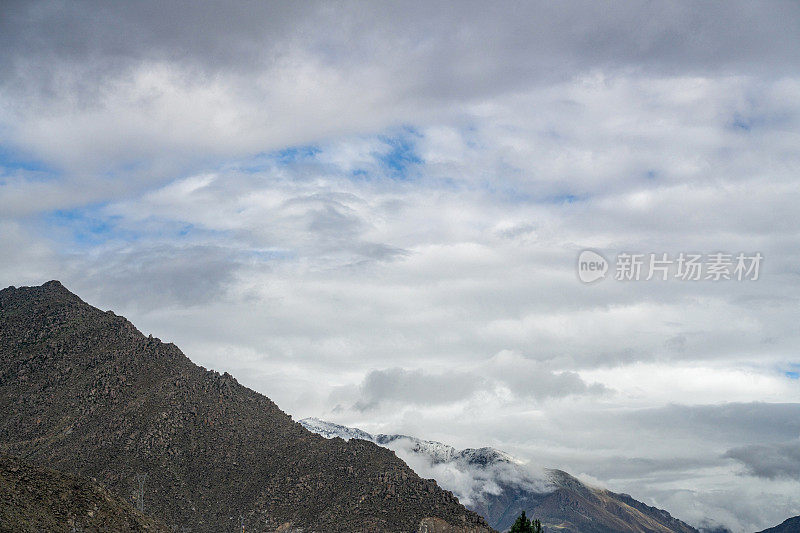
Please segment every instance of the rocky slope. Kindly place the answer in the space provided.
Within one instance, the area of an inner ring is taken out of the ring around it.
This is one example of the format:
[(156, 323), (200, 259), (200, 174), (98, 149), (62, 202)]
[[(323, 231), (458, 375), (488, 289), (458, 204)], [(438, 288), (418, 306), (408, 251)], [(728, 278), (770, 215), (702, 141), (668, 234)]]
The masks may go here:
[(96, 478), (119, 497), (130, 501), (137, 488), (136, 473), (146, 473), (145, 510), (171, 527), (190, 527), (192, 531), (232, 531), (243, 515), (247, 531), (417, 531), (424, 519), (447, 530), (476, 532), (489, 531), (482, 518), (461, 506), (454, 496), (432, 481), (420, 478), (390, 450), (362, 440), (323, 439), (294, 422), (268, 398), (238, 384), (235, 379), (194, 365), (177, 347), (143, 335), (125, 318), (95, 309), (54, 281), (38, 287), (8, 288), (0, 291), (0, 452), (63, 471)]
[(491, 526), (499, 530), (506, 530), (523, 510), (529, 515), (541, 519), (547, 529), (553, 531), (590, 533), (621, 532), (666, 532), (695, 533), (695, 529), (673, 517), (667, 512), (644, 504), (627, 495), (588, 486), (563, 471), (533, 469), (504, 452), (490, 448), (458, 450), (445, 444), (401, 435), (372, 435), (361, 430), (330, 423), (314, 418), (300, 421), (306, 428), (327, 438), (362, 439), (391, 448), (421, 475), (435, 477), (443, 487), (452, 490), (467, 507), (481, 514)]
[(137, 511), (128, 503), (119, 499), (91, 480), (39, 467), (8, 457), (0, 457), (0, 531), (20, 533), (49, 531), (54, 533), (79, 531), (88, 532), (122, 531), (133, 532), (167, 533), (169, 529), (163, 524)]
[(800, 533), (800, 516), (795, 516), (797, 517), (790, 518), (786, 520), (781, 524), (771, 528), (769, 528), (758, 533)]

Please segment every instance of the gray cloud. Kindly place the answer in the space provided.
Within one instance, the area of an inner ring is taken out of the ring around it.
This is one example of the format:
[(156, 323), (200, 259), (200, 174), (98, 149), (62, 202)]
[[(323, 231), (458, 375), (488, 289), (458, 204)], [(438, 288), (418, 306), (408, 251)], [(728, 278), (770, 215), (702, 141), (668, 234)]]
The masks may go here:
[[(761, 65), (766, 56), (773, 68), (788, 68), (800, 57), (792, 45), (792, 31), (797, 29), (798, 7), (792, 2), (776, 2), (755, 6), (748, 2), (709, 2), (699, 6), (686, 2), (659, 4), (636, 2), (623, 6), (602, 6), (584, 0), (556, 7), (546, 2), (498, 4), (490, 7), (475, 1), (456, 9), (446, 2), (376, 3), (356, 10), (312, 2), (300, 6), (237, 2), (229, 4), (177, 2), (166, 5), (156, 2), (117, 5), (88, 1), (64, 5), (41, 2), (7, 2), (2, 31), (6, 62), (21, 57), (49, 57), (72, 60), (161, 58), (196, 62), (212, 69), (263, 65), (264, 59), (284, 51), (278, 43), (303, 39), (328, 61), (346, 63), (362, 52), (389, 53), (395, 44), (421, 42), (406, 51), (412, 58), (426, 57), (431, 65), (450, 66), (441, 76), (442, 84), (449, 74), (484, 71), (504, 55), (519, 59), (516, 70), (528, 75), (550, 55), (552, 62), (630, 63), (703, 68), (729, 64)], [(457, 39), (444, 39), (453, 29), (462, 29)], [(449, 40), (448, 47), (435, 46)]]
[(574, 395), (603, 395), (611, 392), (608, 388), (599, 383), (588, 383), (575, 372), (567, 371), (553, 371), (548, 369), (546, 365), (512, 352), (501, 352), (491, 359), (487, 363), (481, 370), (482, 374), (492, 376), (496, 379), (498, 383), (509, 388), (518, 398), (534, 398), (538, 400), (544, 400), (550, 398), (562, 398)]
[(596, 71), (643, 71), (653, 75), (735, 75), (777, 77), (795, 74), (800, 58), (794, 40), (800, 15), (795, 2), (708, 2), (700, 6), (690, 2), (655, 3), (642, 1), (615, 6), (580, 1), (567, 3), (452, 4), (431, 2), (332, 6), (321, 2), (298, 5), (138, 2), (134, 4), (6, 2), (0, 28), (0, 62), (4, 75), (0, 97), (5, 104), (0, 123), (13, 127), (1, 140), (35, 154), (61, 168), (136, 174), (140, 181), (164, 168), (176, 172), (194, 164), (200, 147), (205, 158), (211, 160), (330, 137), (447, 113), (463, 105)]
[(781, 478), (800, 479), (800, 440), (782, 443), (765, 445), (752, 445), (734, 448), (726, 452), (725, 457), (740, 461), (751, 475), (772, 479)]
[(148, 309), (173, 306), (188, 307), (206, 304), (224, 294), (228, 283), (232, 282), (236, 266), (236, 253), (231, 250), (214, 246), (193, 245), (185, 246), (154, 245), (127, 249), (108, 250), (89, 261), (74, 259), (70, 273), (63, 276), (68, 287), (90, 300), (100, 300), (113, 308), (134, 307)]
[(531, 378), (527, 381), (520, 380), (518, 375), (513, 381), (513, 389), (523, 396), (529, 395), (540, 399), (552, 397), (562, 397), (574, 394), (602, 394), (608, 392), (607, 388), (599, 383), (587, 384), (576, 372), (541, 372), (529, 377)]
[[(385, 402), (433, 406), (450, 404), (469, 399), (477, 395), (492, 395), (498, 387), (510, 390), (518, 399), (542, 401), (577, 395), (603, 395), (610, 391), (600, 383), (587, 384), (576, 372), (554, 372), (524, 364), (509, 364), (505, 361), (498, 362), (496, 357), (485, 364), (467, 371), (457, 368), (441, 373), (428, 372), (422, 369), (410, 370), (399, 368), (370, 371), (359, 386), (359, 398), (353, 407), (360, 411), (375, 409)], [(339, 390), (334, 396), (341, 396), (343, 391)]]
[(788, 439), (800, 434), (800, 403), (757, 403), (729, 403), (721, 405), (675, 405), (639, 411), (630, 415), (630, 419), (642, 428), (655, 429), (658, 425), (675, 434), (694, 435), (721, 442), (730, 441), (770, 441)]
[(472, 375), (459, 372), (449, 372), (445, 374), (427, 374), (421, 370), (406, 370), (399, 368), (383, 370), (376, 370), (368, 373), (360, 387), (361, 399), (354, 405), (357, 410), (366, 410), (376, 408), (382, 401), (401, 401), (406, 403), (429, 404), (458, 401), (470, 397), (481, 385), (481, 380)]

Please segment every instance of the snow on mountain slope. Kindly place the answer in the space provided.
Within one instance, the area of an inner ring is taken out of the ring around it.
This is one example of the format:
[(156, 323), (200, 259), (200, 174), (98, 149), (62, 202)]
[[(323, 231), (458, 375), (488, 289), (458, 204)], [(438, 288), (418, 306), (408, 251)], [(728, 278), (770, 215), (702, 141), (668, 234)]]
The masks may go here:
[(324, 421), (317, 418), (307, 418), (300, 421), (299, 423), (312, 432), (320, 435), (328, 439), (338, 437), (348, 441), (353, 438), (375, 442), (373, 437), (368, 433), (356, 428), (352, 428)]
[(326, 438), (359, 439), (368, 440), (392, 450), (422, 477), (436, 479), (441, 486), (452, 491), (464, 505), (476, 505), (490, 497), (498, 495), (509, 487), (527, 492), (546, 493), (554, 491), (557, 487), (550, 472), (528, 465), (506, 453), (489, 447), (459, 450), (451, 446), (439, 442), (424, 440), (404, 435), (371, 434), (361, 430), (327, 422), (314, 418), (308, 418), (299, 421), (305, 428)]
[(358, 439), (367, 440), (391, 449), (421, 477), (435, 479), (440, 486), (454, 493), (463, 504), (483, 516), (491, 526), (500, 531), (507, 530), (522, 510), (541, 519), (547, 531), (558, 531), (562, 533), (607, 533), (612, 532), (697, 533), (696, 529), (674, 518), (667, 512), (644, 504), (625, 494), (616, 494), (604, 489), (589, 486), (563, 471), (534, 467), (502, 451), (489, 447), (459, 450), (445, 444), (403, 435), (373, 435), (362, 430), (330, 423), (314, 418), (299, 421), (304, 427), (327, 438)]
[(455, 461), (460, 461), (473, 465), (488, 466), (499, 463), (511, 463), (521, 465), (525, 463), (504, 452), (488, 447), (459, 450), (451, 446), (439, 442), (424, 440), (404, 435), (394, 434), (390, 435), (382, 434), (373, 435), (362, 430), (332, 423), (315, 418), (306, 418), (299, 422), (305, 428), (326, 438), (358, 439), (367, 440), (386, 447), (398, 447), (430, 458), (433, 463), (441, 463)]

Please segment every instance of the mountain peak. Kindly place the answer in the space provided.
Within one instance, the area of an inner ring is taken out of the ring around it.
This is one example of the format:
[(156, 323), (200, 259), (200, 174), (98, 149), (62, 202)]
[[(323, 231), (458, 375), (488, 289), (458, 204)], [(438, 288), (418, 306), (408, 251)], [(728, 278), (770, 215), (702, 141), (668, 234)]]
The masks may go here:
[(147, 473), (145, 509), (171, 527), (189, 526), (194, 531), (228, 531), (241, 514), (249, 530), (270, 531), (277, 529), (339, 531), (415, 531), (424, 520), (435, 519), (479, 533), (490, 531), (483, 520), (430, 480), (422, 479), (390, 451), (364, 440), (326, 440), (305, 430), (266, 397), (239, 384), (232, 376), (207, 370), (192, 363), (177, 347), (143, 335), (127, 319), (88, 305), (55, 280), (36, 287), (8, 288), (0, 291), (0, 446), (4, 454), (24, 457), (37, 466), (45, 465), (63, 472), (96, 479), (126, 502), (138, 490), (137, 475)]
[(16, 287), (12, 285), (1, 290), (0, 292), (5, 292), (7, 291), (12, 292), (16, 291), (29, 292), (54, 293), (64, 293), (73, 294), (58, 280), (53, 279), (37, 286), (24, 286)]
[(0, 290), (0, 301), (6, 306), (12, 299), (28, 301), (50, 301), (54, 302), (61, 301), (83, 302), (79, 297), (70, 291), (58, 280), (50, 280), (38, 286), (19, 286), (21, 287), (10, 286), (4, 289)]

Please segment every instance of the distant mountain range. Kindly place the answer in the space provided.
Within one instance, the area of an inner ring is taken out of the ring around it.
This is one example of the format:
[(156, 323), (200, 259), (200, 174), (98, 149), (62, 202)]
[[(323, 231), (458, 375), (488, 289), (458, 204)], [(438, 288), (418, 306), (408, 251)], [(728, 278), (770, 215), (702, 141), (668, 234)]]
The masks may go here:
[[(0, 455), (16, 457), (37, 468), (45, 467), (83, 479), (94, 478), (120, 501), (131, 502), (138, 489), (137, 474), (145, 474), (143, 508), (170, 528), (213, 533), (239, 530), (242, 521), (248, 532), (427, 531), (441, 533), (483, 533), (491, 530), (480, 516), (464, 508), (455, 497), (431, 480), (422, 479), (390, 450), (364, 440), (327, 440), (306, 430), (264, 396), (242, 386), (233, 377), (201, 368), (186, 358), (176, 346), (142, 334), (124, 318), (88, 305), (55, 280), (38, 287), (7, 288), (0, 291)], [(19, 498), (3, 503), (2, 531), (67, 531), (70, 518), (68, 511), (52, 518), (58, 527), (28, 528), (29, 516), (42, 513), (24, 498), (26, 489)], [(45, 498), (60, 492), (61, 481), (55, 479), (52, 495), (43, 484)], [(120, 521), (130, 509), (118, 509)], [(86, 513), (96, 512), (90, 499)], [(107, 531), (123, 531), (127, 528), (108, 527)], [(83, 503), (73, 508), (84, 513)]]
[(360, 439), (375, 443), (393, 450), (422, 476), (435, 478), (443, 488), (453, 491), (466, 506), (483, 516), (492, 527), (502, 531), (508, 529), (522, 511), (541, 519), (547, 530), (568, 533), (649, 532), (697, 533), (696, 529), (673, 517), (666, 511), (648, 506), (626, 494), (620, 494), (589, 486), (563, 471), (548, 469), (533, 469), (506, 453), (492, 448), (458, 450), (449, 445), (402, 435), (373, 435), (359, 429), (339, 425), (312, 418), (299, 421), (306, 428), (329, 439), (338, 437), (345, 440)]

